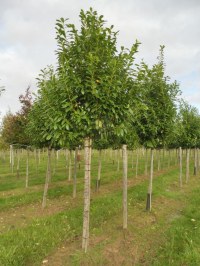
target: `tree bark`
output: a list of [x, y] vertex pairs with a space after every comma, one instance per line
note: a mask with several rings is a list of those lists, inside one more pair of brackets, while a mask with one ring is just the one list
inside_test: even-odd
[[96, 191], [98, 192], [100, 187], [101, 175], [102, 161], [102, 151], [100, 148], [99, 152], [98, 165], [98, 174], [96, 182]]
[[139, 158], [138, 149], [136, 149], [136, 179], [138, 175], [138, 160]]
[[42, 206], [43, 210], [46, 206], [47, 193], [48, 191], [49, 182], [51, 178], [51, 150], [52, 149], [48, 148], [48, 156], [47, 167], [46, 178], [45, 183], [43, 197]]
[[188, 183], [189, 179], [189, 165], [190, 153], [190, 149], [187, 148], [186, 151], [186, 183]]
[[25, 187], [28, 188], [29, 174], [29, 151], [27, 148], [27, 154], [26, 167], [26, 183]]
[[69, 170], [68, 181], [71, 181], [72, 170], [72, 166], [71, 163], [72, 165], [71, 160], [72, 154], [72, 150], [70, 150], [69, 155], [69, 159], [68, 157], [69, 161]]
[[19, 178], [19, 172], [20, 158], [20, 153], [18, 152], [20, 152], [18, 148], [17, 151], [17, 178]]
[[151, 149], [151, 158], [150, 171], [150, 175], [149, 184], [148, 191], [147, 195], [146, 208], [147, 211], [151, 211], [152, 203], [152, 192], [153, 176], [153, 149]]
[[12, 145], [10, 145], [10, 166], [12, 166]]
[[134, 167], [134, 150], [132, 150], [132, 158], [131, 163], [132, 161], [131, 166], [132, 170]]
[[73, 198], [77, 197], [76, 196], [76, 187], [77, 173], [77, 159], [78, 149], [76, 146], [74, 154], [74, 168], [73, 183]]
[[14, 154], [13, 145], [10, 145], [10, 161], [11, 171], [13, 174], [14, 170]]
[[158, 171], [160, 171], [160, 148], [158, 151]]
[[53, 175], [54, 177], [56, 173], [57, 163], [58, 158], [57, 157], [57, 152], [54, 148], [53, 152], [54, 150], [54, 166], [53, 171]]
[[127, 229], [127, 170], [128, 166], [127, 161], [127, 145], [123, 145], [122, 148], [123, 167], [123, 229]]
[[119, 173], [120, 167], [120, 149], [118, 149], [117, 163], [117, 170]]
[[84, 184], [84, 203], [83, 222], [83, 227], [82, 244], [82, 248], [86, 254], [88, 246], [89, 242], [89, 226], [90, 206], [90, 188], [91, 168], [91, 144], [92, 142], [90, 138], [85, 138], [84, 142], [85, 160], [85, 165]]
[[196, 172], [198, 175], [199, 169], [199, 149], [198, 147], [196, 151], [197, 155], [197, 167]]
[[147, 176], [148, 168], [148, 149], [146, 149], [145, 163], [145, 176]]
[[181, 188], [182, 186], [182, 149], [183, 148], [179, 147], [179, 170], [180, 168], [179, 173], [179, 184]]
[[41, 150], [39, 148], [38, 153], [38, 162], [40, 166], [41, 160]]
[[197, 148], [194, 148], [194, 173], [193, 173], [196, 177], [197, 173], [197, 161], [198, 163], [197, 156]]
[[170, 167], [171, 161], [171, 157], [170, 148], [168, 151], [168, 169]]

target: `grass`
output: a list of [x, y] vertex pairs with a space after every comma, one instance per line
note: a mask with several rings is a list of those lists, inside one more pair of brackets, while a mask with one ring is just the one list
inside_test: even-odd
[[[146, 261], [150, 261], [151, 264], [145, 265], [200, 265], [200, 264], [181, 264], [182, 262], [186, 263], [193, 258], [195, 263], [199, 261], [197, 257], [199, 243], [195, 234], [198, 233], [199, 227], [197, 214], [199, 212], [195, 209], [199, 204], [198, 191], [191, 193], [185, 198], [185, 194], [178, 188], [178, 170], [174, 169], [155, 178], [153, 182], [153, 210], [149, 217], [147, 213], [143, 214], [145, 207], [146, 196], [148, 184], [148, 180], [141, 183], [128, 189], [128, 201], [130, 234], [135, 234], [135, 230], [134, 223], [139, 222], [141, 213], [145, 219], [150, 219], [156, 210], [154, 207], [154, 200], [162, 198], [170, 199], [179, 201], [183, 199], [187, 201], [188, 207], [182, 213], [182, 217], [172, 222], [166, 238], [168, 242], [164, 245], [155, 253], [153, 257], [146, 257]], [[70, 246], [75, 242], [81, 243], [83, 203], [82, 197], [78, 197], [75, 204], [66, 210], [47, 217], [32, 220], [29, 224], [22, 228], [11, 230], [1, 234], [0, 243], [0, 265], [5, 266], [41, 265], [42, 260], [51, 253], [55, 251], [63, 242]], [[35, 160], [33, 154], [30, 163], [30, 189], [28, 193], [25, 193], [24, 187], [25, 166], [25, 158], [21, 160], [22, 166], [20, 179], [16, 179], [16, 174], [11, 174], [8, 162], [4, 162], [4, 168], [2, 168], [0, 179], [2, 191], [9, 191], [14, 193], [15, 189], [21, 189], [21, 195], [7, 196], [0, 198], [0, 209], [5, 212], [11, 208], [36, 202], [41, 200], [43, 186], [36, 191], [32, 192], [31, 188], [38, 184], [43, 185], [46, 165], [46, 159], [42, 160], [38, 170], [38, 176], [35, 172]], [[90, 233], [94, 238], [105, 234], [104, 232], [108, 225], [117, 225], [122, 223], [122, 192], [119, 186], [116, 191], [113, 190], [105, 194], [101, 194], [92, 198], [91, 203], [91, 210]], [[71, 264], [62, 264], [65, 265], [109, 265], [109, 260], [105, 255], [105, 246], [113, 242], [115, 237], [115, 232], [111, 228], [109, 232], [113, 234], [113, 239], [108, 242], [103, 240], [91, 247], [88, 253], [84, 254], [80, 249], [79, 243], [79, 251], [73, 250], [71, 255], [65, 258]], [[56, 199], [63, 195], [72, 195], [72, 184], [61, 186], [58, 182], [67, 179], [65, 164], [66, 164], [65, 157], [60, 155], [60, 159], [54, 164], [56, 170], [52, 182], [53, 187], [49, 188], [48, 199]], [[121, 180], [121, 172], [117, 172], [117, 161], [110, 157], [108, 152], [103, 161], [102, 168], [102, 187], [111, 184], [116, 180]], [[145, 241], [141, 236], [155, 232], [155, 229], [165, 225], [165, 217], [161, 217], [159, 223], [148, 228], [139, 228], [137, 237]], [[94, 191], [95, 183], [95, 177], [97, 173], [97, 153], [94, 153], [92, 164], [92, 188]], [[78, 191], [81, 196], [83, 189], [83, 166], [78, 172]], [[129, 181], [135, 174], [135, 169], [132, 167], [131, 156], [129, 156]], [[141, 154], [139, 166], [139, 174], [144, 174], [144, 158]], [[139, 208], [138, 216], [134, 213], [137, 208]], [[165, 161], [166, 167], [168, 161], [166, 156]], [[135, 220], [133, 224], [130, 224], [131, 219]], [[135, 245], [135, 242], [130, 241], [131, 245]], [[183, 258], [180, 257], [177, 252], [181, 253]], [[125, 246], [124, 253], [128, 254]], [[155, 162], [155, 171], [157, 166]], [[120, 226], [120, 232], [123, 232]], [[131, 261], [127, 259], [128, 263]]]
[[158, 266], [159, 265], [173, 265], [177, 266], [181, 265], [196, 266], [200, 265], [200, 237], [199, 239], [200, 231], [200, 215], [199, 208], [200, 204], [199, 189], [194, 188], [191, 192], [186, 195], [185, 200], [185, 204], [187, 207], [181, 212], [181, 216], [173, 221], [168, 231], [167, 230], [166, 244], [160, 247], [160, 249], [156, 257], [152, 261], [152, 265]]
[[[16, 179], [16, 173], [13, 174], [9, 173], [10, 169], [8, 162], [3, 164], [3, 169], [8, 171], [8, 173], [1, 174], [0, 179], [1, 186], [0, 187], [0, 191], [5, 192], [13, 192], [11, 195], [11, 193], [7, 196], [0, 197], [0, 210], [6, 210], [11, 208], [41, 201], [44, 182], [45, 178], [45, 174], [44, 170], [46, 166], [46, 158], [41, 160], [41, 163], [38, 168], [38, 174], [35, 173], [35, 162], [34, 153], [30, 158], [30, 167], [29, 189], [27, 190], [24, 188], [25, 184], [25, 166], [26, 162], [25, 157], [22, 157], [20, 163], [21, 165], [20, 178]], [[49, 189], [48, 196], [51, 199], [65, 195], [72, 195], [72, 185], [68, 182], [67, 184], [67, 175], [68, 169], [64, 168], [64, 166], [66, 163], [64, 156], [60, 156], [60, 160], [52, 163], [53, 172], [54, 172], [52, 179], [52, 184]], [[115, 181], [121, 179], [121, 169], [118, 173], [117, 168], [117, 160], [115, 160], [113, 165], [113, 159], [104, 158], [102, 165], [101, 184], [106, 185], [110, 184]], [[92, 190], [95, 190], [96, 183], [97, 167], [98, 157], [97, 159], [97, 154], [94, 154], [92, 164], [92, 178], [91, 182]], [[80, 184], [77, 184], [77, 190], [82, 192], [83, 188], [83, 166], [80, 167], [82, 168], [78, 170], [77, 176], [77, 180]], [[144, 159], [141, 154], [139, 165], [139, 173], [144, 173]], [[131, 156], [129, 156], [129, 178], [133, 178], [131, 177], [134, 176], [134, 169], [131, 168]], [[66, 187], [60, 187], [59, 182], [66, 180]], [[36, 191], [32, 191], [33, 186], [40, 186]], [[15, 189], [21, 190], [15, 196]], [[121, 158], [120, 160], [120, 168], [121, 166]]]
[[[76, 207], [76, 208], [59, 213], [43, 219], [38, 219], [25, 228], [20, 229], [6, 233], [1, 236], [0, 243], [1, 248], [0, 253], [0, 265], [7, 265], [5, 266], [14, 265], [18, 266], [29, 265], [40, 265], [42, 259], [60, 243], [66, 239], [70, 241], [76, 236], [80, 237], [82, 228], [82, 207]], [[100, 198], [93, 199], [91, 206], [91, 230], [95, 233], [95, 228], [99, 229], [107, 220], [107, 222], [112, 219], [121, 212], [122, 198], [122, 191], [117, 191], [117, 192], [106, 195]], [[145, 201], [147, 185], [147, 181], [144, 184], [135, 186], [128, 189], [129, 202], [129, 206], [134, 205], [139, 201]], [[173, 170], [170, 174], [160, 176], [154, 180], [155, 188], [155, 194], [157, 198], [166, 188], [177, 175], [177, 171]], [[164, 184], [162, 178], [166, 178]]]

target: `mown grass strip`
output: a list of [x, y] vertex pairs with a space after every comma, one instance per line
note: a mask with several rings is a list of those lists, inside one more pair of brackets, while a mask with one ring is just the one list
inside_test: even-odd
[[179, 266], [185, 265], [192, 266], [196, 266], [200, 265], [200, 237], [199, 239], [200, 231], [200, 213], [199, 209], [200, 203], [199, 189], [195, 188], [189, 193], [185, 196], [186, 206], [187, 206], [182, 212], [180, 217], [173, 221], [171, 226], [167, 232], [167, 236], [166, 238], [165, 245], [161, 246], [156, 257], [152, 261], [152, 265], [157, 266], [161, 265], [172, 266], [170, 265]]
[[[35, 220], [31, 225], [21, 229], [11, 231], [1, 235], [0, 242], [0, 265], [4, 266], [16, 265], [14, 266], [33, 265], [40, 265], [42, 259], [58, 245], [64, 240], [68, 239], [70, 241], [76, 236], [80, 236], [82, 229], [82, 214], [83, 210], [81, 206], [76, 208], [56, 214], [50, 217]], [[121, 212], [122, 202], [122, 192], [119, 191], [100, 198], [93, 199], [91, 206], [91, 229], [101, 226], [103, 222], [114, 218], [115, 215]], [[155, 196], [159, 196], [177, 176], [177, 171], [174, 170], [169, 173], [158, 177], [154, 180], [154, 184], [159, 188]], [[144, 201], [146, 196], [147, 182], [128, 189], [128, 195], [131, 199], [130, 203], [135, 204], [135, 202], [143, 200]], [[162, 181], [164, 176], [165, 182]]]

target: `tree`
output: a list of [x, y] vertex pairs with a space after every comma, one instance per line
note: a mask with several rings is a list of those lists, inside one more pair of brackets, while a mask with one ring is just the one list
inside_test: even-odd
[[139, 112], [138, 118], [136, 121], [136, 128], [142, 144], [148, 147], [153, 147], [162, 146], [166, 144], [167, 138], [172, 129], [174, 125], [174, 121], [176, 116], [176, 106], [177, 96], [179, 93], [179, 87], [176, 81], [172, 83], [169, 82], [169, 77], [165, 77], [164, 50], [164, 46], [161, 46], [157, 64], [154, 64], [152, 68], [149, 68], [148, 65], [142, 62], [139, 68], [136, 82], [136, 86], [140, 88], [140, 93], [139, 100], [143, 109], [143, 112]]
[[[149, 68], [148, 65], [143, 62], [141, 64], [138, 68], [138, 72], [136, 82], [135, 80], [135, 85], [140, 92], [138, 96], [141, 106], [142, 111], [139, 111], [139, 107], [137, 118], [133, 125], [136, 129], [142, 145], [146, 146], [145, 147], [153, 149], [160, 146], [166, 145], [168, 136], [170, 133], [173, 127], [176, 114], [176, 97], [179, 92], [179, 88], [177, 82], [169, 83], [169, 77], [165, 77], [164, 50], [164, 46], [160, 46], [160, 54], [158, 58], [158, 63], [154, 64], [152, 68]], [[151, 170], [149, 186], [147, 196], [147, 204], [146, 209], [149, 210], [151, 209], [152, 181], [153, 177], [153, 151], [151, 151]]]
[[197, 156], [196, 147], [198, 146], [200, 138], [200, 117], [197, 108], [193, 107], [186, 102], [182, 100], [180, 103], [179, 110], [177, 117], [176, 125], [175, 138], [176, 145], [182, 148], [186, 148], [186, 183], [188, 182], [189, 178], [189, 167], [190, 153], [190, 149], [193, 148], [195, 149], [195, 157], [194, 174], [196, 174], [197, 166]]
[[26, 90], [25, 94], [19, 96], [19, 100], [21, 104], [21, 108], [20, 111], [15, 114], [10, 113], [9, 111], [4, 117], [2, 123], [2, 130], [1, 128], [2, 133], [2, 137], [6, 143], [11, 144], [26, 145], [24, 146], [29, 145], [30, 141], [30, 140], [26, 133], [26, 126], [28, 121], [27, 117], [32, 105], [32, 96], [30, 91], [30, 87], [29, 86]]
[[[113, 26], [109, 27], [105, 27], [105, 22], [102, 16], [98, 16], [97, 12], [91, 9], [85, 12], [82, 9], [80, 13], [81, 27], [79, 32], [73, 24], [68, 24], [66, 20], [62, 18], [57, 20], [56, 27], [58, 47], [56, 52], [58, 60], [58, 66], [53, 80], [49, 81], [51, 89], [47, 92], [44, 88], [40, 95], [42, 95], [40, 101], [45, 107], [45, 122], [49, 131], [41, 133], [45, 139], [57, 142], [62, 146], [77, 140], [84, 139], [85, 155], [85, 173], [84, 206], [83, 239], [82, 245], [83, 249], [87, 251], [89, 236], [90, 185], [91, 144], [97, 135], [102, 134], [108, 134], [108, 132], [114, 132], [118, 135], [124, 135], [125, 121], [128, 116], [130, 111], [129, 100], [130, 81], [132, 78], [133, 56], [137, 51], [138, 41], [129, 50], [122, 47], [118, 53], [117, 48], [117, 32], [113, 31]], [[41, 78], [42, 83], [48, 82]]]
[[183, 148], [193, 148], [197, 146], [200, 138], [200, 118], [198, 110], [194, 107], [190, 105], [186, 102], [182, 100], [180, 103], [179, 110], [176, 123], [177, 124], [176, 131], [176, 139], [177, 145], [182, 147]]

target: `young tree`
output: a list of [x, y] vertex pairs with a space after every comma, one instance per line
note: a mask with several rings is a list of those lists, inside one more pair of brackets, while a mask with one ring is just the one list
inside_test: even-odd
[[[147, 148], [155, 149], [158, 146], [163, 146], [166, 144], [167, 138], [173, 127], [176, 113], [176, 97], [179, 91], [177, 82], [169, 83], [169, 78], [165, 76], [164, 51], [164, 46], [160, 46], [160, 54], [158, 58], [158, 63], [154, 65], [151, 69], [143, 61], [138, 68], [138, 72], [137, 77], [135, 84], [140, 91], [139, 98], [143, 111], [138, 111], [137, 121], [133, 124], [135, 126], [142, 145], [143, 145]], [[153, 151], [151, 151], [151, 166], [149, 186], [147, 196], [147, 204], [146, 209], [151, 210], [152, 181], [153, 177]]]
[[32, 96], [30, 91], [30, 87], [29, 86], [26, 90], [25, 94], [19, 96], [19, 100], [21, 104], [21, 108], [19, 112], [13, 114], [9, 112], [4, 116], [2, 124], [2, 137], [6, 143], [10, 144], [29, 145], [30, 141], [25, 131], [28, 120], [27, 117], [29, 112], [30, 112], [32, 104]]
[[132, 78], [132, 67], [134, 59], [134, 55], [137, 51], [138, 45], [137, 41], [129, 50], [122, 47], [118, 53], [117, 47], [117, 32], [113, 31], [113, 26], [106, 28], [103, 16], [98, 16], [97, 12], [91, 9], [85, 12], [81, 10], [80, 14], [81, 28], [79, 32], [74, 25], [67, 23], [67, 20], [63, 19], [57, 20], [56, 26], [58, 47], [57, 51], [58, 65], [55, 77], [56, 81], [53, 88], [47, 94], [44, 90], [43, 97], [45, 103], [49, 102], [45, 107], [45, 117], [51, 117], [48, 120], [48, 133], [42, 132], [43, 136], [58, 142], [62, 146], [71, 142], [75, 139], [84, 139], [85, 155], [85, 172], [84, 205], [83, 238], [82, 244], [83, 250], [87, 251], [89, 236], [90, 185], [91, 143], [95, 136], [107, 132], [114, 132], [119, 135], [123, 135], [125, 122], [130, 112], [129, 99], [130, 81]]
[[194, 173], [195, 174], [196, 174], [197, 164], [197, 155], [196, 148], [198, 145], [200, 137], [200, 117], [198, 111], [195, 107], [193, 107], [186, 102], [185, 101], [181, 101], [179, 108], [179, 112], [177, 117], [176, 126], [176, 138], [175, 136], [176, 141], [176, 145], [185, 149], [186, 149], [186, 183], [188, 182], [189, 178], [189, 170], [190, 152], [190, 148], [194, 148], [195, 152]]

